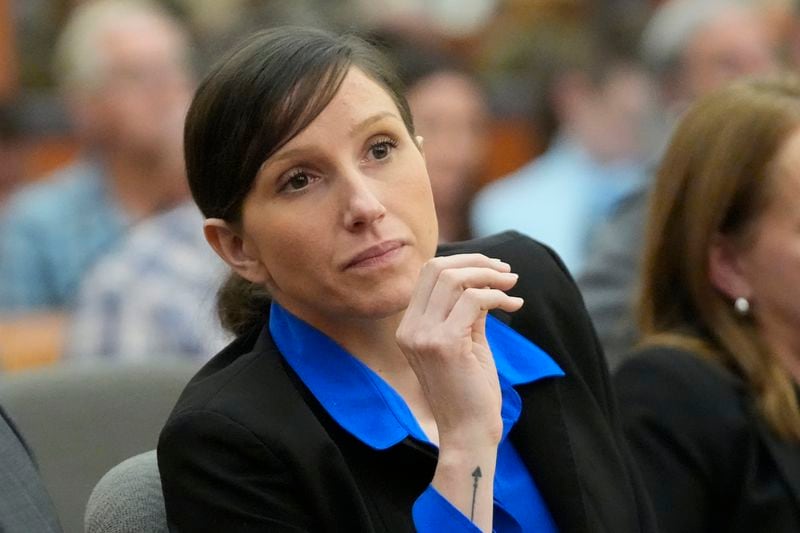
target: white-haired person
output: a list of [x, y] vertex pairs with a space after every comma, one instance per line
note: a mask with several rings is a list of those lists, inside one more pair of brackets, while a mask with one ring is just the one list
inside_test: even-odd
[[131, 224], [188, 198], [183, 167], [181, 129], [193, 85], [188, 56], [188, 36], [180, 24], [158, 5], [130, 0], [102, 0], [79, 5], [71, 14], [56, 46], [56, 76], [81, 149], [76, 161], [14, 194], [0, 213], [0, 320], [17, 319], [19, 325], [43, 323], [33, 318], [51, 316], [49, 323], [58, 330], [64, 313], [72, 303], [84, 272], [102, 255], [115, 246]]

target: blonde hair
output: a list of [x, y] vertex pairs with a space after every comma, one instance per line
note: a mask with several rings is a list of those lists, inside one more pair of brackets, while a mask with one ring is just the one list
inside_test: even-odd
[[53, 66], [56, 79], [64, 89], [87, 89], [95, 87], [102, 81], [105, 66], [101, 43], [103, 36], [113, 30], [143, 19], [160, 21], [175, 28], [177, 32], [183, 32], [182, 28], [170, 14], [158, 5], [148, 0], [96, 0], [83, 3], [72, 11], [56, 43]]
[[787, 440], [800, 441], [800, 412], [791, 377], [769, 352], [753, 321], [736, 315], [729, 299], [712, 286], [709, 269], [709, 251], [715, 236], [721, 234], [747, 239], [756, 219], [770, 199], [776, 157], [786, 140], [800, 125], [800, 79], [789, 75], [775, 78], [737, 82], [704, 98], [686, 113], [674, 135], [660, 166], [650, 201], [639, 302], [639, 323], [645, 344], [673, 345], [690, 350], [733, 371], [744, 379], [759, 411], [775, 433]]

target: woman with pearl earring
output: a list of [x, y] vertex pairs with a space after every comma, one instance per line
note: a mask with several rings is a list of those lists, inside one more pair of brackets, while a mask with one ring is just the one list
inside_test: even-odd
[[798, 404], [800, 369], [800, 80], [792, 76], [739, 82], [701, 100], [687, 112], [674, 135], [660, 167], [652, 193], [639, 297], [639, 320], [643, 338], [634, 356], [614, 376], [626, 433], [650, 491], [661, 531], [686, 533], [712, 531], [741, 532], [760, 531], [781, 532], [800, 531], [800, 408]]

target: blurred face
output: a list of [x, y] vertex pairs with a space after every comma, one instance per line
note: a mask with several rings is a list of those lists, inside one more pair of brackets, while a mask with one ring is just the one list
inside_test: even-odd
[[437, 227], [430, 186], [422, 153], [406, 128], [394, 102], [384, 89], [354, 67], [347, 75], [337, 94], [319, 116], [264, 163], [243, 206], [241, 229], [242, 251], [254, 262], [245, 275], [250, 281], [265, 284], [274, 298], [293, 313], [319, 327], [353, 320], [383, 318], [405, 310], [423, 263], [434, 255], [437, 241]]
[[643, 148], [642, 130], [645, 118], [651, 109], [653, 89], [650, 79], [642, 70], [631, 67], [619, 67], [610, 72], [607, 79], [598, 87], [591, 87], [582, 101], [583, 112], [577, 114], [582, 140], [596, 160], [603, 162], [620, 162], [637, 160], [642, 156]]
[[462, 208], [485, 161], [488, 147], [487, 132], [488, 111], [481, 91], [469, 78], [456, 72], [440, 72], [419, 81], [408, 93], [408, 99], [414, 118], [416, 131], [424, 138], [427, 168], [430, 176], [437, 211], [448, 212]]
[[800, 130], [797, 130], [787, 141], [778, 156], [777, 172], [772, 183], [772, 196], [764, 211], [754, 223], [752, 242], [741, 253], [742, 272], [746, 282], [746, 296], [751, 301], [753, 316], [764, 331], [764, 338], [772, 340], [791, 337], [792, 349], [788, 352], [800, 355], [800, 302]]
[[186, 44], [182, 35], [165, 21], [150, 17], [142, 17], [128, 21], [117, 29], [108, 32], [101, 38], [102, 54], [102, 82], [90, 97], [92, 115], [90, 128], [96, 141], [108, 149], [126, 151], [143, 158], [181, 157], [182, 126], [191, 96], [192, 84], [186, 61]]
[[684, 53], [683, 90], [688, 98], [693, 99], [714, 90], [739, 77], [766, 73], [776, 68], [776, 60], [765, 25], [757, 15], [746, 10], [732, 9], [724, 15], [706, 25], [691, 38]]

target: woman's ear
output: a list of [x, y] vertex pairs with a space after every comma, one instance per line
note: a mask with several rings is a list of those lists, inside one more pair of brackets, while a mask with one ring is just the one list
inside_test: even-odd
[[714, 235], [709, 249], [708, 262], [710, 282], [715, 288], [731, 300], [735, 300], [740, 297], [752, 299], [752, 289], [746, 274], [746, 269], [742, 267], [744, 259], [740, 244], [730, 237], [719, 233]]
[[209, 218], [204, 221], [204, 232], [206, 240], [219, 256], [240, 276], [255, 284], [264, 285], [268, 282], [269, 276], [266, 268], [257, 252], [257, 248], [248, 244], [243, 236], [229, 223], [222, 219], [216, 218]]
[[424, 139], [422, 136], [416, 134], [415, 139], [416, 145], [423, 156], [424, 158], [424, 151], [423, 147]]

